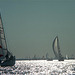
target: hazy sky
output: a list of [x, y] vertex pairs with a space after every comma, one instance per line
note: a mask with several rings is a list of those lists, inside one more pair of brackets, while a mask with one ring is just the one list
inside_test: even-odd
[[11, 51], [16, 57], [17, 58], [21, 58], [30, 57], [28, 56], [32, 57], [36, 54], [37, 57], [41, 57], [46, 55], [46, 53], [48, 53], [50, 57], [54, 57], [54, 54], [52, 48], [52, 44], [55, 37], [56, 36], [58, 35], [60, 44], [61, 51], [63, 56], [67, 55], [70, 56], [73, 54], [75, 55], [75, 0], [0, 0], [0, 9], [2, 17], [4, 28], [6, 36], [7, 43], [9, 51]]

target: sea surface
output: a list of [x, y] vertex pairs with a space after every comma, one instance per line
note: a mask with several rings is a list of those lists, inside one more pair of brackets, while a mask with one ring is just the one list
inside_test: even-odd
[[27, 60], [19, 60], [21, 61], [17, 60], [15, 65], [11, 67], [0, 67], [0, 75], [75, 75], [75, 60], [69, 60], [61, 61], [55, 60], [51, 61], [43, 60], [29, 60], [31, 61]]

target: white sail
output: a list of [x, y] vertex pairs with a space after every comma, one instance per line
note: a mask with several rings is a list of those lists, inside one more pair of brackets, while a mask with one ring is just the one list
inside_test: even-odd
[[58, 37], [59, 36], [56, 36], [53, 42], [53, 49], [55, 56], [58, 60], [62, 60], [63, 58], [60, 52], [59, 42]]
[[0, 15], [0, 55], [1, 55], [5, 56], [7, 53], [7, 49], [5, 36], [3, 26], [1, 17], [1, 13]]
[[0, 13], [0, 66], [13, 66], [15, 63], [15, 56], [14, 56], [8, 51], [6, 42], [6, 38], [5, 37], [3, 25], [1, 15]]

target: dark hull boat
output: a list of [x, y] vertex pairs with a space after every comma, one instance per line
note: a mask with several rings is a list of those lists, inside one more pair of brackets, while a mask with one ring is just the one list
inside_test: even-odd
[[10, 58], [6, 60], [1, 63], [0, 64], [3, 68], [4, 65], [4, 67], [9, 66], [14, 66], [15, 62], [15, 56], [13, 57], [12, 55]]
[[13, 66], [15, 63], [15, 56], [13, 54], [8, 51], [6, 41], [4, 30], [2, 21], [1, 14], [0, 15], [0, 66]]
[[54, 55], [55, 53], [55, 58], [56, 58], [60, 61], [64, 61], [64, 59], [60, 51], [59, 42], [58, 36], [56, 36], [53, 42], [53, 46], [52, 44]]

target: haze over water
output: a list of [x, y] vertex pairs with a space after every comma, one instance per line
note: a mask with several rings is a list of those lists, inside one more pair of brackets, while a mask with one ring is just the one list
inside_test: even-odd
[[30, 57], [32, 58], [35, 54], [37, 57], [41, 57], [46, 55], [46, 53], [49, 53], [49, 57], [54, 57], [54, 54], [52, 50], [52, 45], [54, 38], [58, 35], [60, 43], [60, 48], [63, 55], [64, 56], [66, 56], [66, 53], [70, 58], [75, 52], [75, 0], [35, 0], [10, 0], [12, 1], [8, 0], [6, 1], [4, 0], [0, 0], [0, 11], [2, 16], [3, 24], [5, 32], [7, 44], [9, 51], [11, 51], [16, 57], [17, 58], [25, 58]]
[[[30, 58], [34, 57], [35, 54], [38, 58], [46, 55], [47, 52], [50, 55], [48, 56], [54, 58], [54, 54], [52, 48], [52, 44], [54, 39], [58, 34], [60, 46], [61, 52], [64, 57], [66, 56], [66, 53], [70, 58], [71, 56], [75, 57], [75, 0], [35, 0], [37, 1], [33, 0], [0, 0], [0, 10], [2, 18], [5, 33], [8, 49], [9, 51], [13, 53], [16, 57], [17, 58], [26, 58], [30, 57]], [[75, 73], [75, 60], [67, 60], [59, 62], [60, 61], [54, 60], [56, 61], [37, 60], [32, 61], [34, 60], [29, 61], [24, 60], [22, 61], [16, 61], [15, 65], [11, 67], [0, 67], [0, 74], [3, 74], [8, 75], [12, 74], [33, 75], [69, 75], [74, 75]]]

